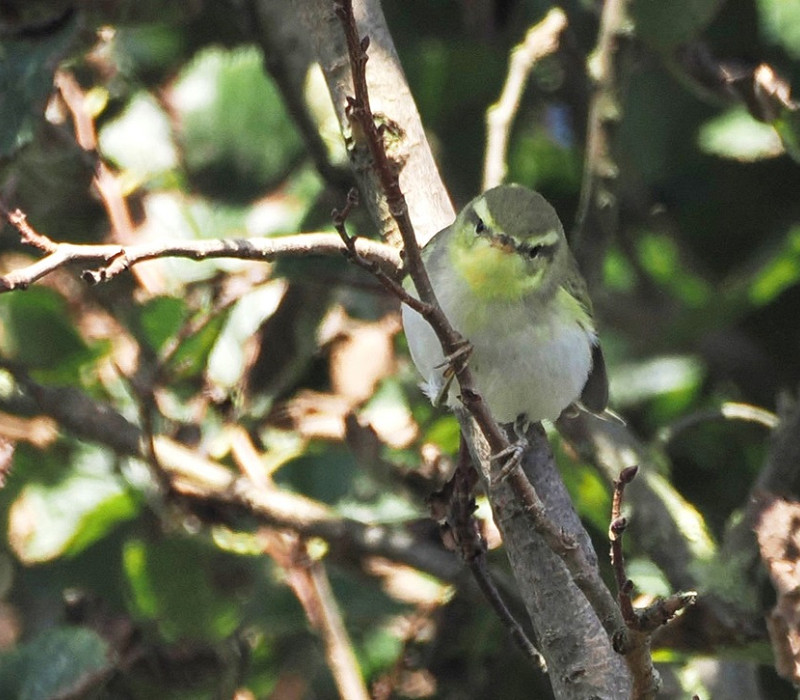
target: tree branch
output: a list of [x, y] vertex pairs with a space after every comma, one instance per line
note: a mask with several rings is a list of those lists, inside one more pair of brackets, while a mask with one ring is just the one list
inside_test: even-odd
[[589, 107], [582, 186], [572, 243], [576, 255], [585, 275], [591, 278], [596, 274], [600, 254], [608, 238], [615, 233], [618, 225], [618, 202], [615, 186], [619, 170], [612, 152], [612, 129], [621, 119], [620, 89], [617, 71], [619, 56], [619, 42], [630, 30], [627, 10], [628, 0], [608, 0], [603, 4], [597, 45], [587, 61], [588, 74], [595, 84]]
[[[212, 258], [225, 258], [271, 262], [282, 257], [304, 257], [312, 255], [336, 255], [347, 254], [347, 247], [336, 233], [308, 233], [269, 238], [263, 237], [252, 238], [166, 241], [154, 241], [129, 245], [56, 243], [32, 229], [22, 211], [16, 210], [6, 214], [7, 220], [19, 230], [22, 241], [45, 251], [47, 256], [30, 265], [0, 276], [0, 293], [25, 288], [54, 271], [72, 264], [90, 265], [104, 262], [100, 267], [84, 270], [82, 276], [87, 282], [94, 284], [107, 281], [143, 261], [169, 257], [189, 258], [197, 261]], [[398, 277], [401, 266], [400, 254], [392, 246], [359, 237], [353, 244], [359, 255], [377, 266], [391, 277]]]
[[482, 190], [484, 191], [502, 183], [505, 177], [507, 168], [506, 163], [507, 148], [512, 124], [517, 112], [522, 94], [531, 71], [538, 61], [555, 52], [558, 48], [561, 33], [567, 25], [566, 14], [559, 8], [552, 8], [540, 23], [529, 29], [523, 41], [512, 50], [507, 77], [499, 98], [487, 111], [487, 142], [484, 166]]
[[[409, 565], [446, 581], [459, 580], [461, 566], [457, 558], [439, 546], [416, 538], [402, 526], [368, 525], [352, 519], [339, 517], [331, 509], [311, 499], [281, 490], [266, 495], [247, 478], [234, 474], [229, 469], [162, 435], [152, 439], [159, 466], [164, 469], [171, 483], [173, 493], [185, 499], [187, 503], [206, 511], [210, 508], [233, 514], [246, 514], [269, 526], [290, 529], [305, 537], [319, 537], [329, 543], [332, 555], [342, 562], [353, 562], [363, 557], [380, 556]], [[108, 405], [94, 400], [77, 390], [63, 387], [54, 388], [37, 384], [18, 368], [6, 364], [5, 368], [14, 376], [18, 389], [28, 401], [27, 410], [53, 417], [64, 430], [80, 439], [108, 447], [119, 454], [144, 459], [148, 458], [141, 430]], [[16, 405], [16, 413], [26, 407]]]

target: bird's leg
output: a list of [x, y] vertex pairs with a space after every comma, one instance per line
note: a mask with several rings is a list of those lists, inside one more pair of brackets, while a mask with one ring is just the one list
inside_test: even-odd
[[468, 340], [462, 339], [455, 351], [446, 356], [443, 361], [435, 366], [434, 369], [444, 369], [443, 376], [444, 381], [433, 402], [434, 406], [441, 406], [445, 401], [453, 380], [460, 369], [468, 363], [473, 347]]
[[506, 448], [495, 454], [490, 458], [494, 462], [504, 461], [500, 470], [492, 479], [493, 483], [498, 483], [504, 480], [515, 468], [521, 464], [523, 454], [529, 445], [526, 435], [531, 424], [526, 414], [519, 414], [516, 418], [513, 424], [514, 432], [516, 436], [516, 440]]

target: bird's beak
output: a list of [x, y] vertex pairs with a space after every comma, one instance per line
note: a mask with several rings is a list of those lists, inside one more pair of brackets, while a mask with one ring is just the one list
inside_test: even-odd
[[488, 238], [490, 245], [506, 253], [511, 254], [515, 253], [517, 249], [514, 239], [506, 234], [502, 233], [499, 233], [492, 235]]

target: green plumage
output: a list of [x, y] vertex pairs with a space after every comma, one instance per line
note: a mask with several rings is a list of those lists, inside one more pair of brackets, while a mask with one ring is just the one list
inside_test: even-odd
[[[561, 223], [552, 207], [537, 193], [515, 184], [496, 187], [473, 200], [460, 212], [455, 222], [435, 235], [423, 250], [423, 259], [441, 307], [455, 328], [465, 335], [474, 348], [469, 360], [477, 388], [499, 422], [513, 422], [522, 414], [529, 420], [554, 419], [574, 401], [599, 414], [606, 408], [608, 394], [605, 367], [592, 316], [592, 309], [585, 283], [568, 248]], [[403, 320], [413, 360], [425, 380], [423, 389], [433, 398], [441, 393], [444, 383], [443, 355], [437, 337], [424, 320], [411, 309], [403, 307]], [[457, 387], [451, 387], [446, 400], [452, 406], [458, 406]]]

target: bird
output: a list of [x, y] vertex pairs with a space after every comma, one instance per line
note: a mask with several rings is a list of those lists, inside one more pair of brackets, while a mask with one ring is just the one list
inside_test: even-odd
[[[568, 408], [581, 407], [600, 416], [608, 405], [608, 382], [606, 368], [586, 284], [568, 244], [558, 214], [541, 194], [518, 184], [504, 184], [488, 190], [471, 201], [459, 212], [454, 222], [437, 233], [422, 249], [422, 259], [437, 299], [446, 317], [469, 343], [468, 361], [477, 393], [485, 400], [495, 420], [503, 424], [527, 424], [543, 420], [554, 421]], [[462, 405], [450, 364], [433, 329], [417, 311], [403, 304], [402, 319], [411, 358], [423, 380], [422, 388], [431, 399], [457, 409]], [[417, 296], [413, 281], [407, 279], [403, 285], [410, 294]]]

